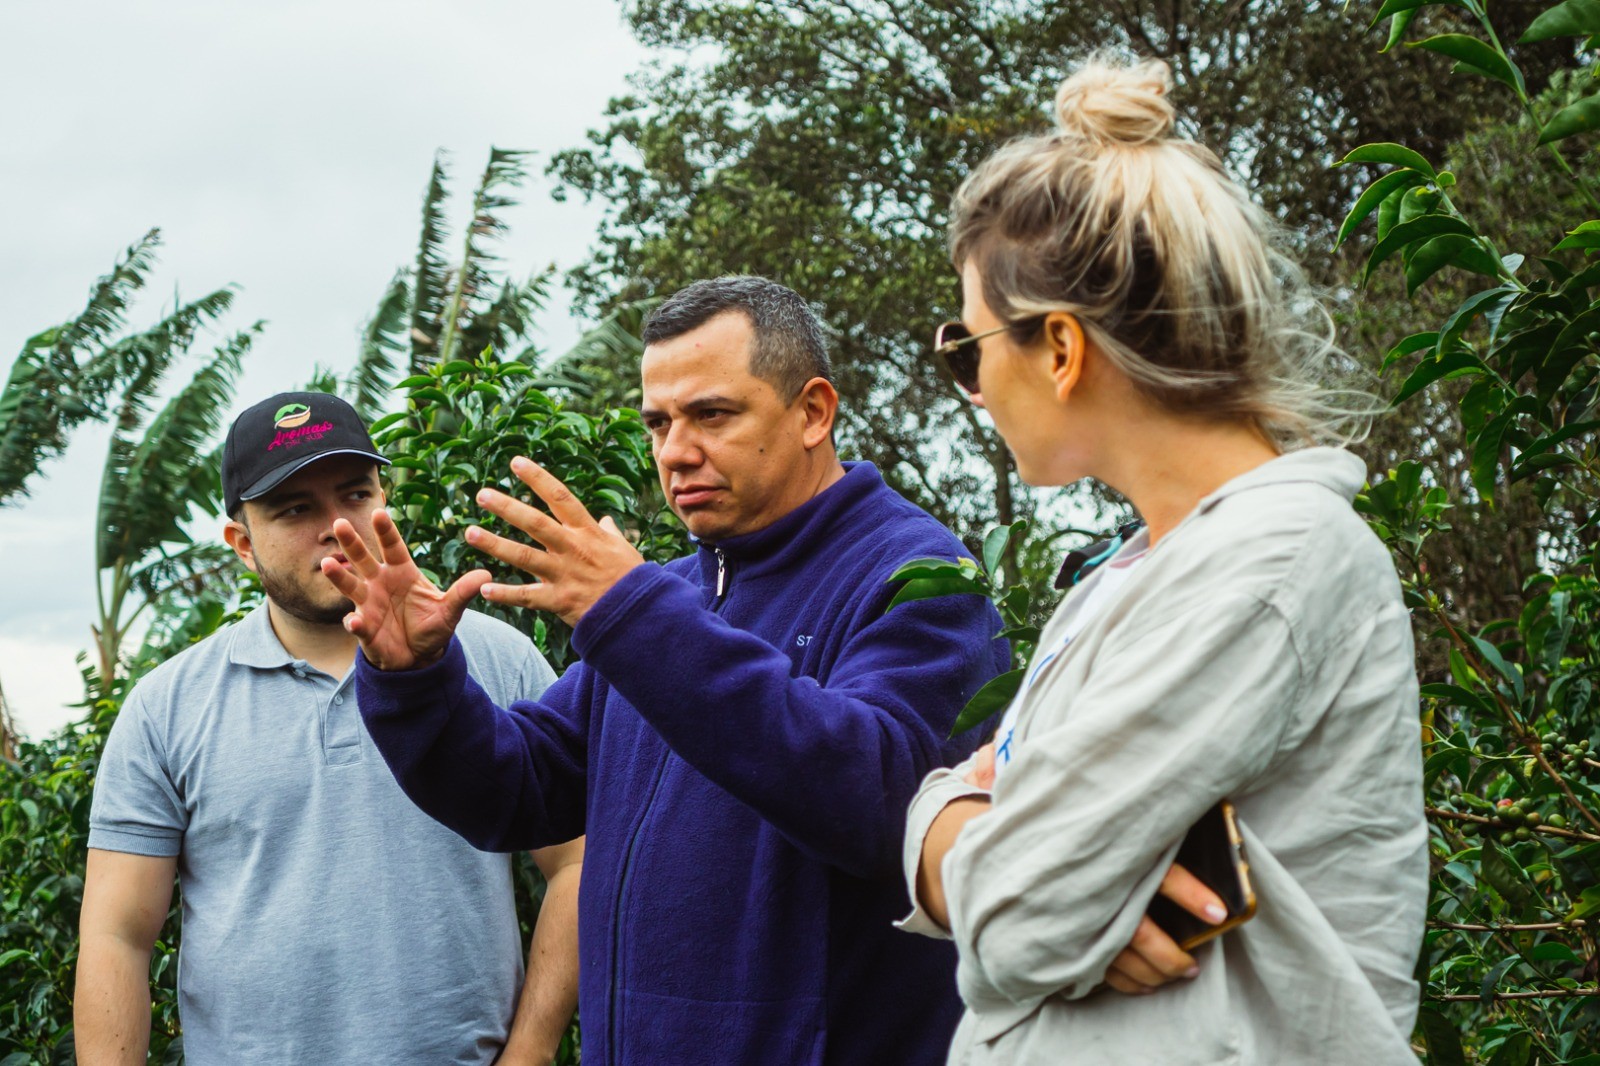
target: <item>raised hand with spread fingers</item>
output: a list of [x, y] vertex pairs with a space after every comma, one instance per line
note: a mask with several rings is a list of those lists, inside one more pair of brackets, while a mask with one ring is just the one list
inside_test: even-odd
[[348, 561], [347, 566], [330, 557], [321, 561], [322, 572], [355, 606], [343, 621], [346, 629], [358, 638], [367, 661], [381, 670], [411, 670], [431, 665], [442, 657], [465, 609], [491, 575], [480, 568], [461, 577], [443, 591], [421, 573], [387, 510], [373, 512], [373, 526], [379, 550], [375, 557], [348, 521], [338, 518], [332, 529]]
[[518, 457], [511, 463], [512, 472], [551, 508], [551, 516], [502, 492], [487, 488], [479, 490], [478, 503], [527, 535], [542, 549], [496, 535], [476, 526], [470, 527], [465, 537], [470, 545], [537, 578], [537, 582], [523, 585], [483, 584], [481, 590], [483, 597], [499, 604], [550, 611], [573, 626], [622, 577], [645, 560], [608, 516], [597, 522], [563, 482], [527, 458]]

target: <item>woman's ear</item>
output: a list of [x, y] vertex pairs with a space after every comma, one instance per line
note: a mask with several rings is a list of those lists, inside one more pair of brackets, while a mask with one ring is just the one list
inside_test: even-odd
[[1081, 324], [1075, 316], [1065, 312], [1052, 312], [1046, 316], [1043, 326], [1044, 341], [1048, 349], [1049, 367], [1058, 401], [1066, 403], [1082, 377], [1086, 347], [1085, 338]]

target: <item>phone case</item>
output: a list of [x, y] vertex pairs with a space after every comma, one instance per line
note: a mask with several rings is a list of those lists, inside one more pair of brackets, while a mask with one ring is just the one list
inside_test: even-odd
[[1164, 896], [1154, 897], [1146, 913], [1186, 951], [1248, 921], [1255, 913], [1256, 899], [1250, 879], [1248, 864], [1233, 805], [1224, 799], [1208, 811], [1186, 834], [1175, 860], [1220, 897], [1228, 910], [1228, 916], [1221, 924], [1213, 925], [1191, 914]]

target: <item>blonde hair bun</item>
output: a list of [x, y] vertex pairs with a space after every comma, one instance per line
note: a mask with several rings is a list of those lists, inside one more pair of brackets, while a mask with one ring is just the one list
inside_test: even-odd
[[1161, 60], [1149, 60], [1133, 66], [1120, 65], [1095, 57], [1062, 83], [1055, 99], [1056, 118], [1062, 135], [1106, 146], [1149, 144], [1167, 137], [1174, 129], [1175, 111], [1168, 95], [1172, 85], [1170, 68]]

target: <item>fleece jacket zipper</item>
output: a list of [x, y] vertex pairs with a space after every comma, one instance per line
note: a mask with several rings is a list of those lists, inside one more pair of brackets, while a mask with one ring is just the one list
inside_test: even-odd
[[[613, 1064], [621, 1062], [620, 1025], [620, 974], [622, 923], [623, 908], [631, 878], [633, 860], [638, 842], [660, 789], [670, 752], [664, 751], [655, 771], [647, 801], [630, 837], [624, 856], [623, 870], [613, 911], [611, 986], [608, 1026], [609, 1042], [608, 1060]], [[720, 613], [727, 594], [728, 575], [727, 560], [722, 549], [716, 547], [717, 571], [715, 594], [711, 607], [713, 612]]]

